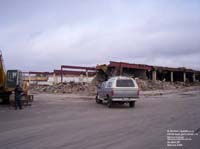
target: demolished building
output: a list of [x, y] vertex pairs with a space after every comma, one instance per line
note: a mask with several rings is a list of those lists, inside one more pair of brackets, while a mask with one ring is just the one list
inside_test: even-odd
[[140, 89], [143, 90], [169, 89], [174, 89], [181, 88], [185, 86], [195, 85], [199, 85], [200, 79], [200, 71], [184, 68], [174, 68], [170, 67], [156, 66], [140, 64], [134, 64], [123, 62], [116, 62], [112, 61], [108, 64], [98, 65], [95, 67], [72, 66], [68, 65], [61, 65], [61, 69], [57, 69], [52, 72], [27, 72], [24, 80], [29, 81], [31, 85], [31, 91], [34, 93], [40, 92], [51, 93], [79, 93], [90, 94], [95, 95], [97, 87], [104, 81], [108, 80], [110, 77], [117, 76], [127, 76], [135, 78], [137, 82]]
[[94, 78], [99, 82], [105, 81], [109, 78], [113, 76], [127, 76], [144, 80], [160, 81], [171, 82], [200, 82], [200, 71], [189, 69], [183, 67], [177, 68], [159, 66], [155, 66], [142, 64], [138, 64], [122, 62], [118, 62], [110, 61], [110, 63], [108, 64], [98, 65], [95, 67], [77, 66], [65, 65], [61, 65], [61, 68], [53, 71], [54, 72], [26, 72], [25, 79], [26, 80], [30, 81], [30, 83], [42, 84], [53, 85], [51, 84], [56, 84], [62, 82], [81, 82], [90, 83]]
[[110, 77], [113, 76], [120, 76], [120, 75], [133, 77], [134, 78], [138, 78], [147, 80], [151, 80], [156, 81], [156, 80], [170, 82], [178, 82], [176, 81], [185, 82], [199, 82], [200, 80], [200, 71], [195, 70], [191, 69], [187, 69], [183, 67], [179, 68], [166, 67], [160, 66], [155, 66], [140, 64], [134, 64], [123, 62], [117, 62], [111, 61], [110, 64], [106, 65], [107, 64], [101, 65], [97, 65], [97, 68], [98, 74], [103, 75], [104, 75], [103, 79], [106, 80]]
[[52, 72], [34, 72], [32, 71], [28, 72], [24, 72], [24, 80], [30, 82], [30, 84], [47, 85], [51, 85], [60, 83], [61, 82], [83, 82], [87, 83], [91, 82], [96, 74], [96, 68], [94, 67], [84, 67], [76, 66], [62, 65], [60, 70], [55, 70]]

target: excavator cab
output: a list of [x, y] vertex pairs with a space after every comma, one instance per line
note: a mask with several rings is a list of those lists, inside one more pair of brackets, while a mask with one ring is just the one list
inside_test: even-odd
[[28, 86], [29, 86], [28, 82], [23, 82], [23, 78], [22, 71], [18, 70], [7, 70], [7, 73], [4, 66], [2, 54], [1, 49], [0, 52], [0, 103], [14, 103], [14, 91], [17, 85], [19, 85], [22, 89], [23, 90], [22, 97], [21, 96], [23, 103], [28, 103], [33, 101], [33, 95], [29, 95], [28, 92]]
[[8, 70], [6, 76], [6, 89], [10, 90], [8, 91], [13, 91], [18, 84], [20, 87], [22, 87], [22, 82], [23, 84], [22, 80], [23, 82], [22, 76], [22, 72], [18, 70]]

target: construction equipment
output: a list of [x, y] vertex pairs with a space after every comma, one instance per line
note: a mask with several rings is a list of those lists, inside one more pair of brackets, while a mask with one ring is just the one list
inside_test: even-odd
[[21, 86], [23, 91], [22, 96], [22, 103], [28, 103], [33, 101], [33, 95], [29, 95], [28, 92], [28, 82], [24, 82], [23, 79], [22, 71], [18, 70], [7, 70], [7, 73], [4, 66], [3, 58], [1, 50], [0, 52], [0, 102], [3, 103], [13, 103], [14, 101], [14, 91], [17, 85]]

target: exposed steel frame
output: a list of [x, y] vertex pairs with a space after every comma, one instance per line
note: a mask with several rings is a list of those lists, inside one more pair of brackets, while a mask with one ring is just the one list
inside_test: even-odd
[[[85, 75], [88, 70], [92, 71], [96, 73], [96, 67], [90, 67], [76, 66], [65, 65], [61, 65], [61, 82], [63, 82], [63, 78], [64, 72], [69, 72], [70, 73], [74, 72], [73, 73], [76, 71], [68, 71], [63, 69], [76, 69], [81, 70], [79, 69], [84, 70], [85, 70], [85, 74], [84, 72]], [[88, 72], [88, 75], [92, 73]], [[76, 72], [82, 74], [79, 72], [81, 72], [82, 71]]]

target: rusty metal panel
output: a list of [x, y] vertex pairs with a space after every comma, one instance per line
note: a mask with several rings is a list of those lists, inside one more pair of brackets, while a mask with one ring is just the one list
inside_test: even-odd
[[96, 70], [96, 67], [89, 67], [77, 66], [63, 65], [62, 64], [61, 68], [75, 69], [79, 69], [92, 70]]
[[[57, 75], [61, 75], [61, 73], [64, 75], [76, 75], [80, 76], [81, 75], [85, 75], [86, 73], [86, 71], [78, 71], [64, 70], [60, 71], [62, 70], [54, 70], [54, 73]], [[88, 75], [91, 76], [96, 74], [96, 72], [88, 72]]]
[[122, 62], [115, 62], [111, 61], [109, 65], [109, 67], [115, 67], [128, 68], [139, 69], [148, 70], [152, 70], [152, 66], [141, 64], [133, 64]]
[[48, 75], [54, 73], [52, 72], [39, 72], [33, 71], [35, 72], [31, 71], [27, 73], [31, 74], [44, 75]]

